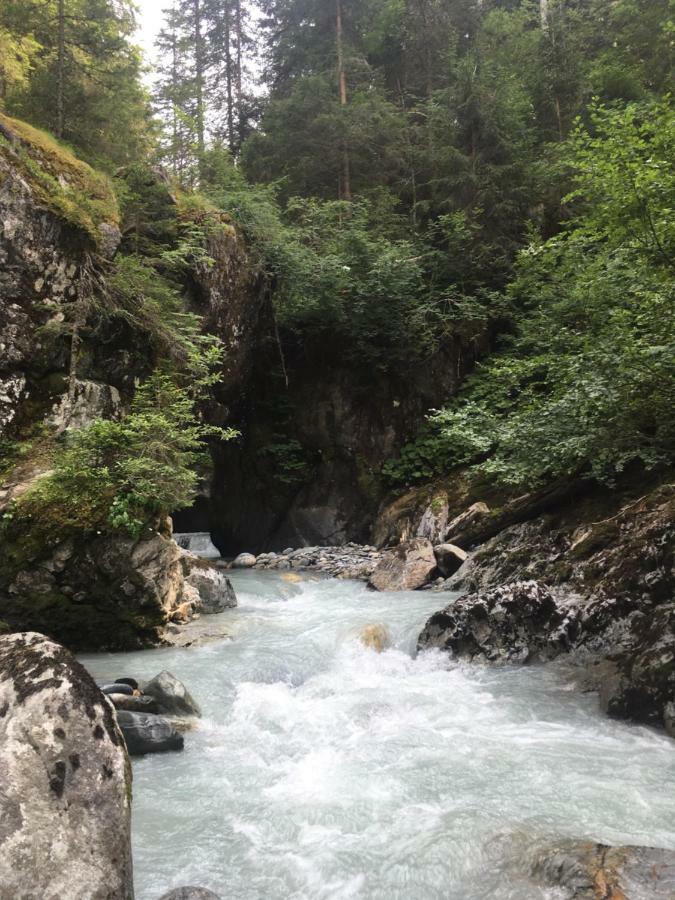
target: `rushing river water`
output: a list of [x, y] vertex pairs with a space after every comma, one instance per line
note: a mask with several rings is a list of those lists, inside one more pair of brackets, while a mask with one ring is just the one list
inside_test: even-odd
[[[148, 757], [134, 763], [134, 860], [138, 900], [154, 900], [171, 887], [190, 883], [209, 887], [227, 900], [488, 900], [536, 900], [566, 896], [535, 887], [526, 876], [524, 859], [536, 844], [560, 836], [675, 848], [674, 746], [671, 740], [647, 729], [612, 722], [597, 713], [597, 697], [577, 694], [560, 668], [495, 669], [456, 665], [435, 651], [413, 658], [416, 638], [425, 620], [448, 596], [427, 593], [377, 594], [354, 582], [305, 580], [296, 586], [271, 573], [243, 573], [233, 578], [240, 606], [218, 618], [232, 623], [233, 639], [200, 648], [86, 657], [83, 661], [97, 677], [149, 677], [166, 668], [182, 680], [204, 708], [199, 729], [187, 735], [185, 753]], [[367, 623], [387, 624], [394, 647], [381, 655], [364, 648], [354, 636]]]

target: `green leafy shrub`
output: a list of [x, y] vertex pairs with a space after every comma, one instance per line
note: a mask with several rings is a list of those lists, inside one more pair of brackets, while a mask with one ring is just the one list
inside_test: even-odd
[[671, 164], [675, 150], [675, 121], [669, 97], [662, 102], [613, 108], [596, 107], [588, 129], [579, 124], [569, 143], [568, 161], [573, 171], [574, 189], [567, 199], [576, 211], [564, 233], [543, 244], [533, 244], [522, 253], [509, 296], [519, 315], [517, 333], [479, 369], [455, 403], [431, 416], [432, 444], [426, 434], [384, 470], [397, 481], [416, 480], [460, 463], [478, 463], [481, 472], [502, 483], [524, 486], [582, 472], [608, 483], [629, 464], [636, 461], [649, 468], [672, 460], [675, 443], [675, 238], [675, 173]]

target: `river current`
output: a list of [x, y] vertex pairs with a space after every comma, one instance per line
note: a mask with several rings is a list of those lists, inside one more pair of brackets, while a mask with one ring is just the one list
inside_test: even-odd
[[[182, 680], [204, 709], [198, 729], [187, 734], [185, 752], [147, 757], [134, 762], [133, 834], [137, 900], [154, 900], [171, 887], [189, 884], [207, 886], [227, 900], [549, 900], [567, 895], [535, 886], [527, 876], [527, 860], [535, 847], [562, 836], [675, 849], [675, 756], [672, 740], [648, 729], [615, 722], [599, 715], [596, 696], [579, 694], [563, 666], [496, 669], [456, 664], [437, 651], [414, 655], [416, 639], [427, 617], [449, 599], [429, 592], [378, 595], [357, 583], [304, 577], [299, 584], [288, 583], [279, 573], [245, 572], [232, 575], [240, 606], [217, 618], [231, 625], [232, 639], [200, 647], [84, 657], [83, 661], [97, 678], [151, 677], [166, 668]], [[381, 655], [364, 647], [357, 638], [360, 628], [375, 622], [388, 626], [393, 646]]]

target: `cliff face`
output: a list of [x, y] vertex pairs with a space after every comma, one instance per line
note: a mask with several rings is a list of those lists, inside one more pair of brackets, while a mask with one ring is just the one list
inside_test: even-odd
[[[187, 583], [191, 567], [170, 536], [167, 522], [158, 522], [138, 538], [106, 528], [62, 528], [61, 523], [35, 522], [34, 527], [12, 528], [12, 505], [48, 475], [54, 447], [96, 419], [122, 416], [138, 385], [152, 370], [156, 361], [149, 343], [127, 317], [107, 315], [107, 284], [121, 241], [120, 214], [111, 183], [40, 132], [0, 115], [0, 518], [4, 518], [0, 550], [0, 630], [39, 629], [75, 648], [123, 649], [157, 642], [166, 623], [189, 619], [196, 597]], [[234, 228], [225, 221], [207, 230], [209, 266], [196, 264], [185, 280], [185, 306], [201, 314], [207, 327], [222, 336], [228, 352], [221, 397], [226, 400], [245, 371], [259, 306], [251, 303], [253, 280], [244, 247]], [[152, 189], [166, 195], [162, 202], [176, 218], [178, 213], [161, 178]], [[227, 410], [216, 405], [210, 414], [221, 423], [227, 422]]]
[[[39, 132], [0, 115], [0, 437], [19, 432], [56, 406], [65, 392], [69, 366], [69, 344], [64, 324], [72, 309], [82, 301], [83, 280], [92, 273], [93, 259], [112, 256], [120, 242], [119, 215], [113, 193], [107, 181], [73, 158]], [[111, 359], [108, 371], [116, 369]]]
[[489, 342], [484, 331], [456, 338], [405, 374], [356, 371], [341, 362], [340, 347], [299, 345], [281, 334], [281, 350], [266, 306], [251, 355], [251, 375], [241, 383], [234, 418], [243, 435], [238, 442], [215, 448], [215, 465], [210, 497], [176, 519], [179, 530], [211, 530], [224, 553], [271, 550], [308, 545], [334, 545], [352, 541], [365, 542], [387, 488], [381, 476], [382, 463], [419, 429], [429, 409], [456, 391]]

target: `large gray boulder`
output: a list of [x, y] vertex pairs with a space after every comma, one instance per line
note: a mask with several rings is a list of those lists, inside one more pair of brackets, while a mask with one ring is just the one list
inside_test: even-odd
[[125, 740], [128, 752], [131, 756], [141, 756], [153, 753], [172, 751], [181, 751], [184, 746], [184, 738], [166, 718], [156, 715], [119, 710], [117, 714], [117, 719]]
[[572, 647], [579, 628], [577, 611], [559, 602], [547, 588], [533, 581], [510, 584], [487, 592], [465, 595], [430, 618], [420, 636], [418, 645], [420, 649], [435, 647], [451, 652], [456, 658], [502, 663], [522, 663], [538, 660], [551, 659]]
[[201, 717], [201, 710], [197, 702], [191, 695], [185, 686], [173, 675], [167, 671], [164, 671], [142, 686], [143, 694], [155, 698], [160, 713], [168, 716], [185, 717]]
[[21, 633], [0, 638], [0, 897], [18, 900], [133, 900], [131, 845], [130, 841], [131, 773], [124, 743], [112, 707], [85, 670], [65, 648], [36, 633]]
[[401, 544], [392, 551], [384, 554], [370, 578], [369, 585], [379, 591], [409, 591], [416, 590], [428, 582], [437, 569], [437, 564], [432, 543], [425, 539], [415, 539]]
[[237, 606], [237, 598], [231, 583], [223, 571], [199, 559], [187, 556], [184, 561], [188, 573], [185, 581], [188, 586], [194, 588], [197, 593], [194, 603], [194, 611], [207, 615], [220, 613], [226, 610]]

